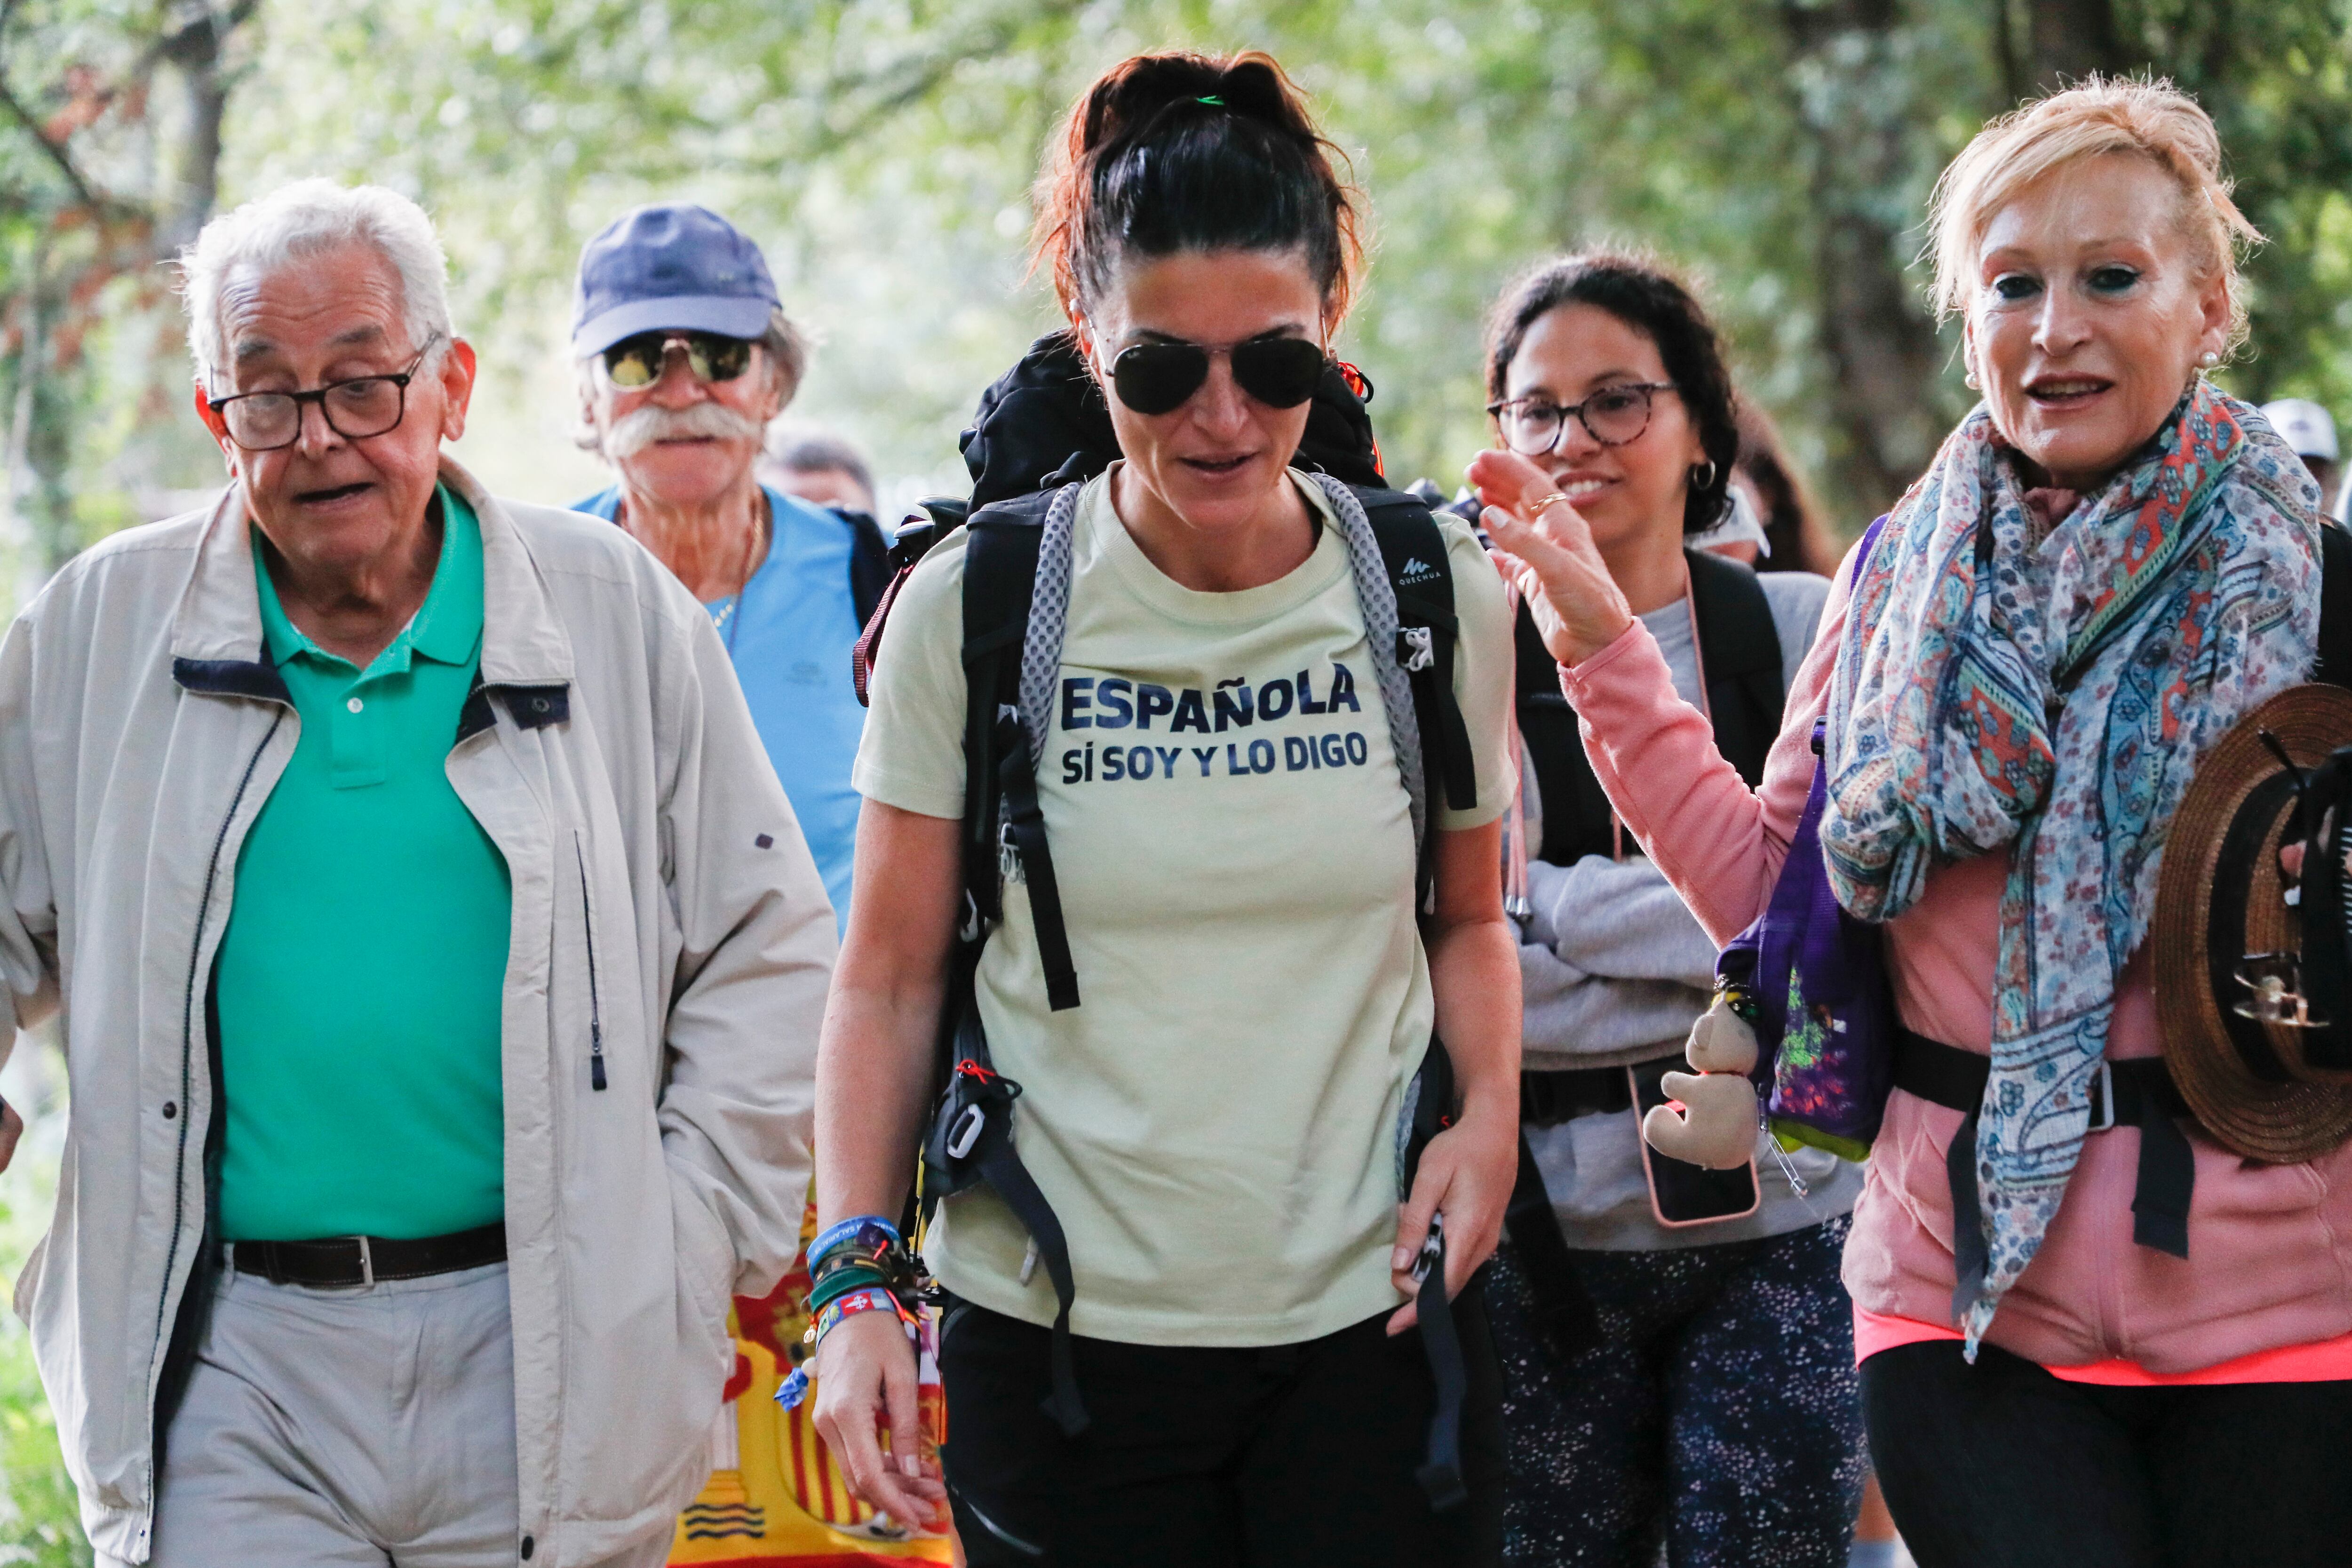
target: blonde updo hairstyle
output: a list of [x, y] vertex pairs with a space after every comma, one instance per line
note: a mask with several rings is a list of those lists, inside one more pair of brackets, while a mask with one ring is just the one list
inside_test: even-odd
[[1939, 177], [1930, 205], [1931, 246], [1936, 266], [1934, 298], [1939, 318], [1964, 312], [1975, 289], [1976, 249], [1993, 217], [2021, 192], [2063, 167], [2086, 158], [2115, 153], [2144, 158], [2168, 173], [2179, 186], [2178, 222], [2207, 277], [2221, 274], [2231, 305], [2230, 351], [2243, 343], [2247, 330], [2241, 258], [2263, 237], [2233, 202], [2215, 125], [2195, 100], [2165, 79], [2106, 79], [2095, 75], [1987, 123]]

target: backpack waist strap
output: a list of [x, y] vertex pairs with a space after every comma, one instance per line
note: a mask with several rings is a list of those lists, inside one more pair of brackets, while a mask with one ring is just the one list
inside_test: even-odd
[[[2095, 1132], [2120, 1126], [2137, 1126], [2142, 1131], [2133, 1208], [2135, 1243], [2183, 1258], [2188, 1257], [2188, 1220], [2195, 1176], [2192, 1152], [2177, 1120], [2190, 1114], [2161, 1058], [2103, 1060], [2092, 1082], [2090, 1130]], [[1954, 1321], [1976, 1297], [1988, 1264], [1979, 1199], [1976, 1151], [1980, 1110], [1991, 1060], [1898, 1026], [1895, 1036], [1893, 1087], [1963, 1114], [1964, 1120], [1947, 1152], [1947, 1175], [1953, 1210], [1956, 1275]]]

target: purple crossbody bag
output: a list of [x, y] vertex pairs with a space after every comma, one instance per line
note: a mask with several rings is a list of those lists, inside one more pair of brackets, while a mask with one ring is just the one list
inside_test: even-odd
[[[1892, 1084], [1895, 1022], [1877, 926], [1854, 919], [1839, 905], [1828, 882], [1818, 833], [1826, 798], [1826, 771], [1822, 763], [1826, 721], [1815, 720], [1811, 735], [1816, 762], [1807, 802], [1764, 913], [1719, 953], [1718, 987], [1738, 987], [1750, 998], [1759, 1048], [1759, 1075], [1769, 1073], [1768, 1120], [1784, 1147], [1808, 1143], [1856, 1162], [1865, 1158], [1881, 1123]], [[1856, 577], [1885, 526], [1883, 516], [1865, 532], [1855, 559]]]

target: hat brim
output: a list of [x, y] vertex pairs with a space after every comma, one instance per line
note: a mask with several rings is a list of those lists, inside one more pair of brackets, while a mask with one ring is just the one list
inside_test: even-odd
[[[2300, 950], [2302, 933], [2284, 899], [2284, 879], [2274, 850], [2294, 801], [2284, 771], [2261, 738], [2267, 730], [2305, 770], [2352, 741], [2352, 690], [2310, 683], [2281, 691], [2238, 722], [2202, 759], [2168, 829], [2150, 935], [2158, 1016], [2167, 1065], [2183, 1098], [2213, 1139], [2240, 1155], [2267, 1163], [2299, 1163], [2329, 1152], [2352, 1136], [2352, 1082], [2315, 1078], [2279, 1083], [2257, 1076], [2231, 1038], [2232, 1028], [2258, 1029], [2280, 1061], [2299, 1068], [2304, 1055], [2297, 1029], [2223, 1016], [2239, 991], [2231, 975], [2239, 958], [2249, 952]], [[2243, 910], [2238, 930], [2216, 929], [2216, 908]]]
[[572, 355], [579, 360], [600, 353], [625, 338], [648, 331], [701, 331], [745, 340], [757, 340], [766, 332], [775, 305], [762, 299], [742, 296], [679, 296], [631, 301], [607, 310], [582, 324], [572, 335]]

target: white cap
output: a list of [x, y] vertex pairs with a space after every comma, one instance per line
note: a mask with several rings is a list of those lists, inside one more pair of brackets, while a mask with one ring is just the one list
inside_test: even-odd
[[2260, 409], [2281, 438], [2300, 457], [2335, 461], [2340, 457], [2335, 423], [2326, 410], [2315, 402], [2300, 398], [2288, 398], [2267, 404]]

